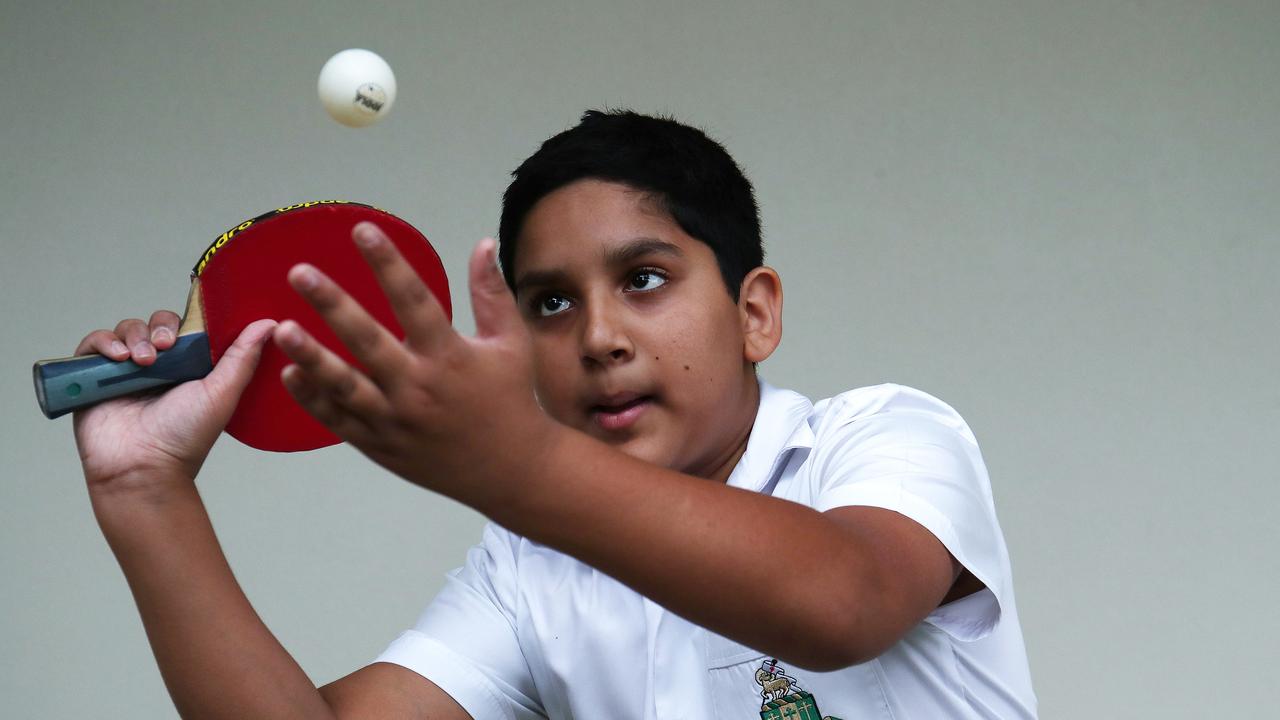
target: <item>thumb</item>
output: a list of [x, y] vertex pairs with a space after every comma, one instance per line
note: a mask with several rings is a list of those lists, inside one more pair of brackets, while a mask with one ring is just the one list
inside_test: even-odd
[[469, 281], [472, 308], [477, 336], [484, 337], [503, 335], [520, 326], [521, 320], [513, 297], [496, 263], [496, 242], [489, 237], [479, 243], [471, 255], [469, 267]]
[[225, 351], [212, 371], [205, 379], [211, 395], [221, 401], [226, 400], [232, 409], [252, 377], [260, 359], [266, 339], [270, 337], [276, 325], [276, 321], [268, 319], [256, 321], [246, 326], [231, 346]]

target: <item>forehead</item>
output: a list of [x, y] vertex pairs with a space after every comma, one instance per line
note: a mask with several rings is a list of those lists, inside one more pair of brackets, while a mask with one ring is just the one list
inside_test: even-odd
[[587, 179], [577, 181], [548, 194], [535, 204], [524, 220], [514, 258], [514, 273], [518, 281], [521, 273], [603, 260], [612, 255], [617, 247], [641, 240], [656, 240], [677, 246], [685, 258], [711, 252], [703, 243], [687, 235], [650, 194], [620, 183]]

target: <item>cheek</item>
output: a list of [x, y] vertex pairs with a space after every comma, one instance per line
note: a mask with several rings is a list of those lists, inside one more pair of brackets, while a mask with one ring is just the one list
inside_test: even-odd
[[570, 404], [573, 368], [571, 364], [576, 356], [565, 354], [557, 344], [535, 338], [533, 347], [535, 378], [535, 391], [543, 408], [554, 417], [562, 418], [566, 406]]
[[723, 313], [701, 315], [679, 318], [668, 326], [681, 329], [663, 338], [664, 352], [660, 353], [663, 365], [668, 367], [666, 375], [684, 378], [705, 385], [717, 385], [736, 379], [736, 372], [740, 370], [743, 354], [741, 333], [736, 331], [736, 314], [730, 317]]

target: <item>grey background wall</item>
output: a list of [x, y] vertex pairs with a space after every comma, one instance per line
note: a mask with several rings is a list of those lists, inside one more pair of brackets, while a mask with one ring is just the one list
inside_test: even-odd
[[[183, 301], [191, 258], [230, 221], [302, 199], [340, 197], [378, 202], [427, 230], [456, 279], [475, 240], [494, 231], [508, 172], [544, 138], [572, 124], [585, 107], [616, 106], [671, 113], [706, 128], [735, 154], [758, 186], [770, 259], [787, 287], [785, 345], [762, 369], [770, 380], [817, 397], [884, 380], [914, 385], [946, 399], [966, 416], [983, 446], [1010, 549], [1035, 683], [1045, 718], [1270, 717], [1277, 703], [1276, 527], [1280, 460], [1276, 269], [1280, 264], [1280, 3], [1271, 2], [754, 2], [0, 3], [0, 296], [5, 340], [0, 351], [0, 698], [5, 718], [165, 718], [173, 716], [124, 582], [90, 515], [67, 420], [49, 423], [37, 412], [28, 378], [32, 360], [67, 353], [86, 330]], [[228, 556], [260, 613], [318, 683], [363, 665], [415, 616], [479, 533], [482, 517], [404, 484], [344, 447], [291, 457], [259, 454], [224, 438], [199, 481]], [[315, 76], [326, 57], [348, 46], [378, 50], [399, 73], [396, 109], [381, 126], [351, 131], [326, 118], [315, 97]], [[472, 329], [464, 287], [455, 287], [458, 328]]]

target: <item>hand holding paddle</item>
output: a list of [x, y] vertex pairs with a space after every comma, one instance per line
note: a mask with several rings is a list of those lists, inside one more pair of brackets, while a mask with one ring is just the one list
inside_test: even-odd
[[[144, 490], [172, 480], [192, 481], [235, 410], [241, 394], [254, 375], [264, 347], [277, 323], [270, 319], [251, 323], [224, 353], [209, 375], [180, 385], [165, 392], [130, 395], [82, 409], [74, 415], [75, 435], [85, 475], [92, 491], [109, 486], [114, 490]], [[156, 363], [156, 349], [162, 354], [173, 346], [177, 323], [172, 313], [160, 312], [150, 326], [139, 320], [123, 321], [115, 332], [96, 331], [85, 338], [76, 349], [77, 357], [97, 352], [122, 361], [131, 356], [129, 349], [118, 355], [112, 347], [122, 341], [145, 352], [131, 360], [143, 368]]]
[[[319, 201], [280, 208], [243, 222], [218, 236], [198, 260], [191, 273], [192, 283], [185, 314], [176, 332], [164, 322], [152, 327], [164, 352], [129, 360], [102, 336], [94, 347], [103, 355], [42, 361], [33, 367], [36, 392], [41, 408], [50, 418], [112, 398], [205, 377], [243, 329], [256, 320], [292, 318], [313, 332], [320, 341], [348, 360], [352, 357], [320, 318], [289, 286], [285, 278], [290, 268], [301, 262], [312, 264], [336, 280], [391, 333], [403, 335], [396, 318], [370, 270], [351, 242], [351, 228], [360, 222], [377, 222], [428, 289], [438, 298], [447, 318], [450, 313], [448, 284], [438, 257], [423, 235], [401, 219], [373, 207], [342, 201]], [[278, 380], [286, 359], [273, 347], [267, 347], [257, 371], [247, 385], [227, 426], [228, 433], [255, 448], [278, 451], [309, 450], [340, 441], [290, 399]], [[164, 330], [176, 333], [171, 345]]]

